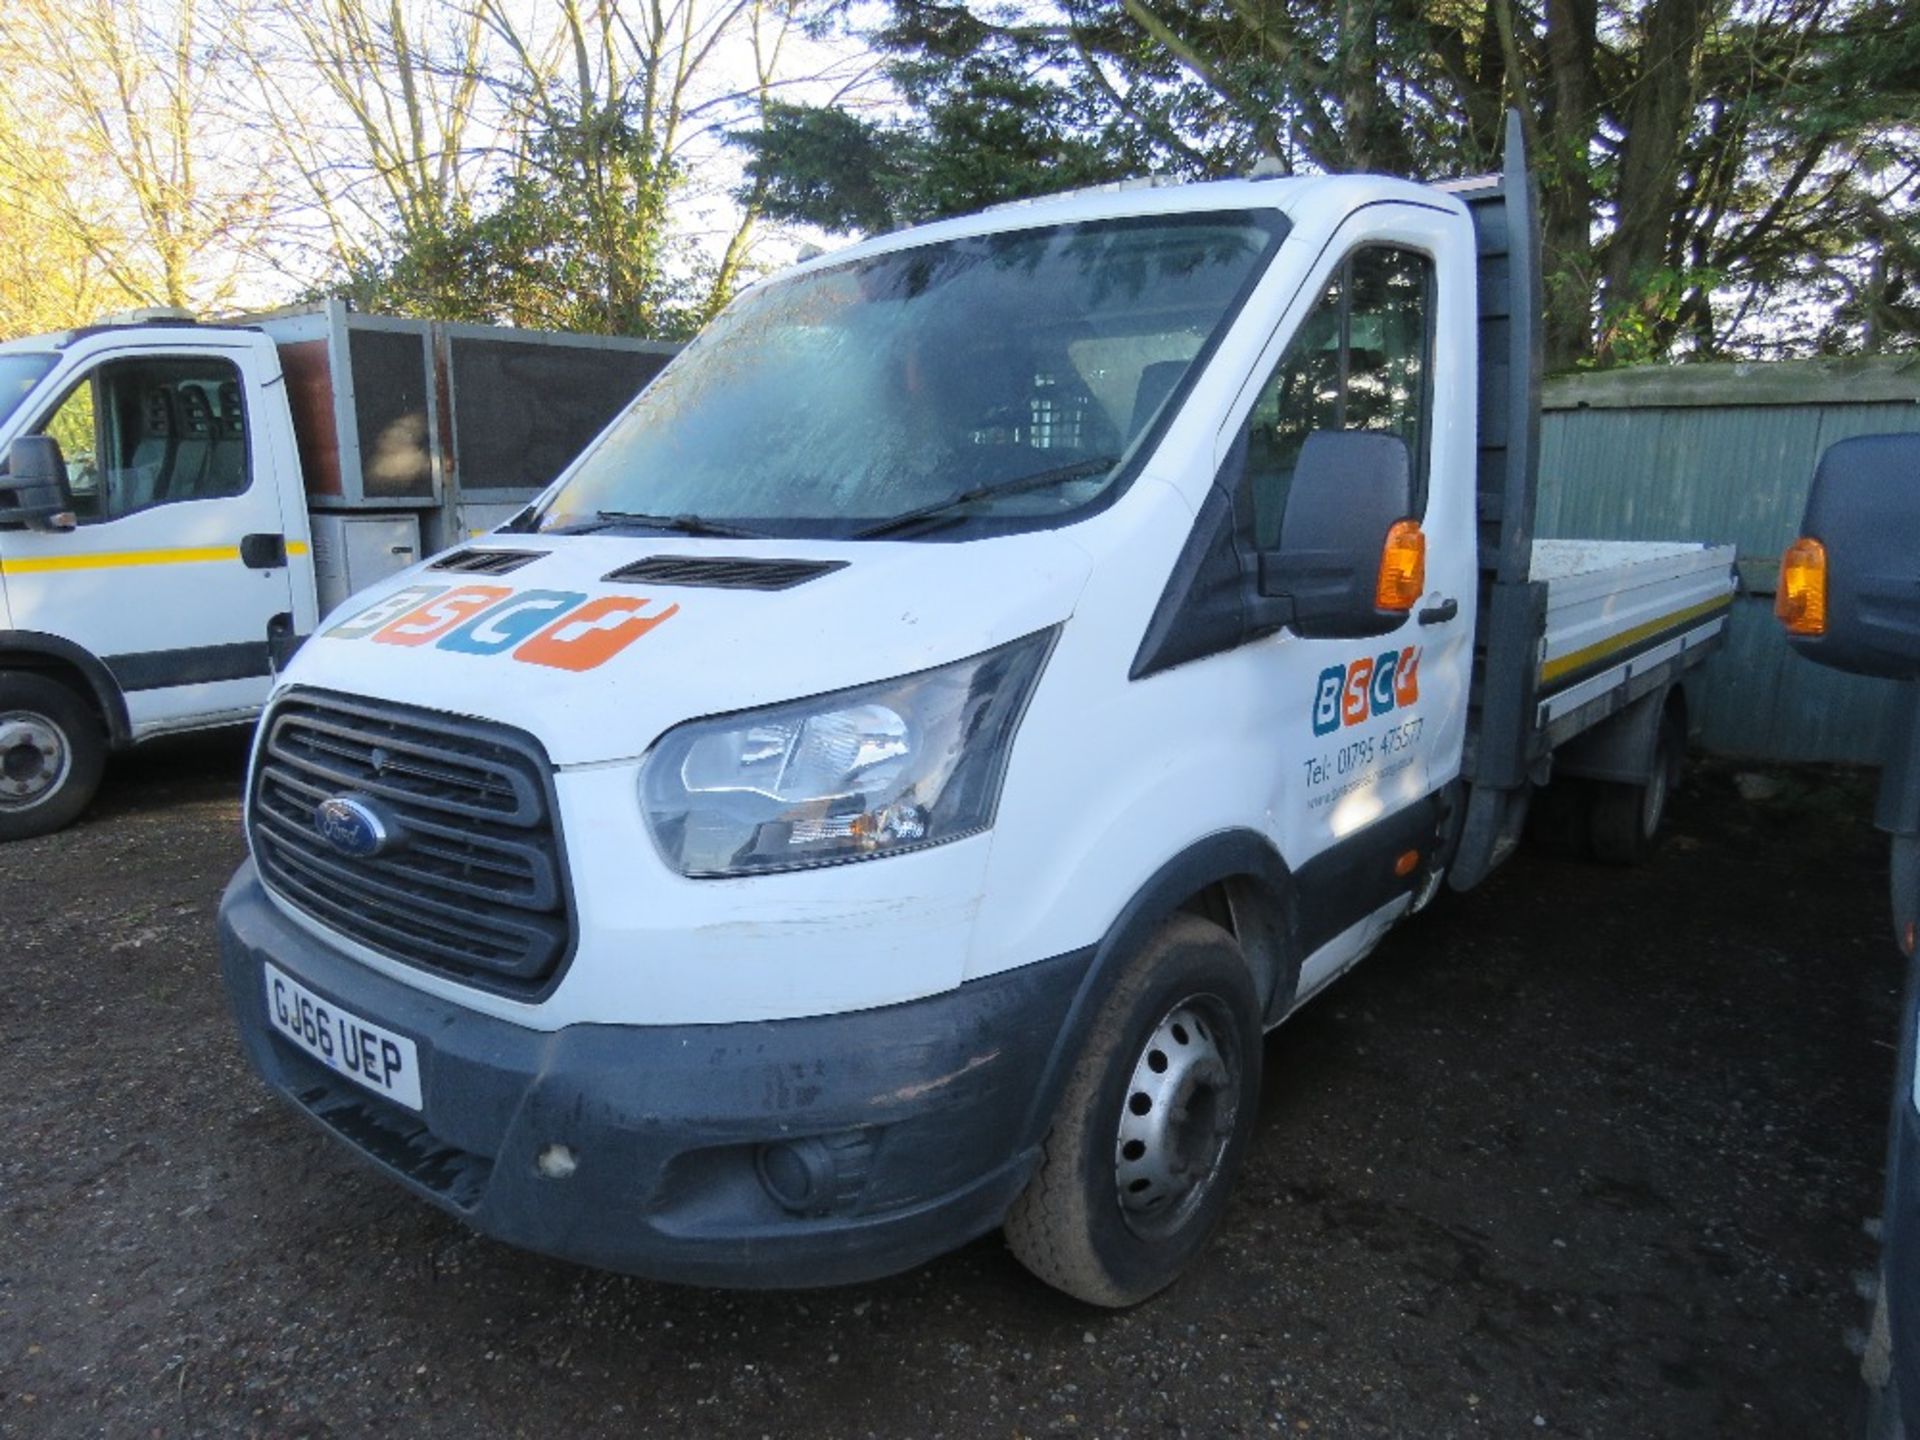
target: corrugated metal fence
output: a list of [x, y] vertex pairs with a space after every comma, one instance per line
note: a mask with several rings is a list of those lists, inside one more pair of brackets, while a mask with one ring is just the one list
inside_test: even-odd
[[1548, 382], [1545, 393], [1538, 534], [1545, 537], [1708, 540], [1737, 543], [1743, 580], [1727, 646], [1709, 667], [1701, 691], [1701, 747], [1721, 753], [1774, 759], [1875, 762], [1887, 718], [1891, 687], [1822, 669], [1791, 655], [1770, 615], [1778, 557], [1796, 533], [1816, 461], [1831, 442], [1854, 435], [1920, 430], [1920, 357], [1637, 369], [1581, 375]]

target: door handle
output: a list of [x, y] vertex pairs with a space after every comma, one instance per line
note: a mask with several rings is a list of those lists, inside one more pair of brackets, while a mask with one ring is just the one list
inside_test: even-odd
[[1456, 618], [1460, 610], [1457, 599], [1449, 597], [1442, 600], [1436, 605], [1421, 609], [1418, 614], [1418, 621], [1422, 626], [1448, 622]]
[[247, 568], [264, 570], [284, 567], [287, 563], [285, 536], [273, 533], [254, 533], [241, 537], [239, 548], [241, 561]]

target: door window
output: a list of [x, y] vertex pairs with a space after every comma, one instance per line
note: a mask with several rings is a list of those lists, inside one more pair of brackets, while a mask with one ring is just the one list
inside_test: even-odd
[[1396, 434], [1406, 442], [1412, 459], [1417, 510], [1424, 510], [1431, 403], [1430, 365], [1434, 275], [1432, 259], [1413, 250], [1368, 245], [1343, 260], [1262, 387], [1242, 436], [1258, 546], [1275, 547], [1294, 468], [1308, 434], [1315, 430], [1365, 430]]
[[67, 465], [76, 516], [82, 524], [110, 521], [154, 506], [243, 494], [249, 486], [249, 456], [240, 375], [232, 363], [212, 358], [177, 358], [109, 361], [72, 389], [38, 430], [58, 441]]

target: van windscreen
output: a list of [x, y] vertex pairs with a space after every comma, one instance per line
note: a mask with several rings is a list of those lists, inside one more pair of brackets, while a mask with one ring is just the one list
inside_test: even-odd
[[673, 520], [680, 529], [702, 521], [756, 534], [839, 536], [888, 531], [888, 520], [933, 508], [943, 537], [954, 523], [1028, 529], [1070, 518], [1109, 491], [1231, 317], [1278, 244], [1285, 225], [1277, 213], [1215, 212], [1144, 217], [1006, 232], [931, 243], [818, 269], [748, 292], [719, 318], [616, 420], [534, 522], [544, 530]]

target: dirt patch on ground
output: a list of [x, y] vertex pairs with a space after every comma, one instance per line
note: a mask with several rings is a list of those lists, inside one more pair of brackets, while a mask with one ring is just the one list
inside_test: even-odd
[[213, 956], [217, 895], [240, 855], [238, 739], [177, 743], [119, 764], [89, 819], [67, 834], [0, 849], [0, 1134], [0, 1432], [37, 1435], [799, 1435], [1833, 1436], [1855, 1383], [1843, 1333], [1862, 1318], [1853, 1278], [1873, 1260], [1861, 1222], [1876, 1212], [1899, 966], [1886, 932], [1884, 851], [1859, 777], [1799, 771], [1764, 802], [1741, 799], [1729, 770], [1711, 769], [1684, 789], [1655, 863], [1628, 873], [1524, 854], [1475, 894], [1443, 901], [1269, 1041], [1264, 1121], [1224, 1230], [1197, 1271], [1160, 1299], [1124, 1315], [1089, 1312], [1028, 1280], [995, 1236], [894, 1281], [822, 1293], [746, 1295], [679, 1289], [585, 1271], [488, 1243], [384, 1182], [270, 1100], [241, 1062]]

